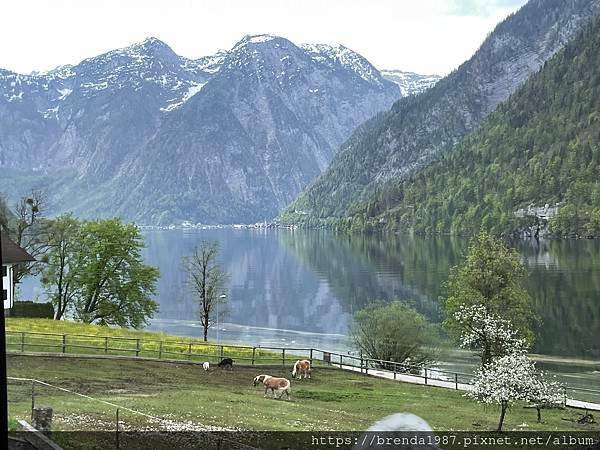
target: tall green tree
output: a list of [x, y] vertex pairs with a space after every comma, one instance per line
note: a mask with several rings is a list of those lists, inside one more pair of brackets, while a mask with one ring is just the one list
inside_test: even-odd
[[212, 323], [212, 319], [213, 309], [226, 302], [225, 290], [228, 279], [228, 275], [221, 267], [218, 261], [218, 256], [219, 250], [218, 243], [213, 241], [204, 241], [194, 249], [194, 253], [190, 256], [183, 258], [183, 264], [188, 276], [188, 285], [191, 292], [197, 300], [199, 307], [199, 316], [203, 330], [203, 335], [204, 341], [207, 341], [208, 331]]
[[47, 230], [48, 243], [48, 250], [44, 256], [43, 260], [46, 264], [41, 274], [41, 281], [54, 307], [55, 313], [54, 320], [60, 320], [72, 307], [75, 300], [82, 292], [79, 276], [80, 272], [80, 260], [84, 260], [81, 252], [85, 249], [80, 246], [82, 238], [81, 231], [82, 224], [70, 214], [66, 214], [49, 221]]
[[156, 290], [156, 283], [159, 277], [159, 269], [144, 264], [141, 255], [144, 244], [139, 228], [132, 224], [124, 224], [118, 219], [86, 221], [81, 228], [77, 245], [79, 249], [79, 256], [77, 260], [77, 282], [81, 289], [81, 294], [76, 297], [74, 304], [74, 312], [77, 319], [90, 323], [94, 322], [104, 325], [114, 325], [138, 328], [144, 325], [158, 310], [158, 305], [152, 298]]
[[[472, 239], [466, 259], [463, 263], [451, 269], [449, 278], [446, 283], [447, 295], [444, 302], [446, 317], [444, 325], [453, 335], [459, 339], [466, 334], [471, 333], [474, 325], [483, 330], [487, 328], [463, 319], [465, 315], [461, 313], [465, 307], [473, 307], [484, 308], [483, 316], [496, 317], [502, 320], [509, 321], [516, 334], [515, 338], [524, 339], [526, 343], [531, 343], [533, 339], [531, 323], [534, 318], [529, 295], [522, 285], [526, 272], [517, 252], [507, 246], [499, 239], [483, 231], [478, 236]], [[479, 341], [482, 366], [489, 364], [494, 356], [503, 356], [496, 354], [496, 340], [489, 336], [481, 336]]]
[[434, 361], [435, 357], [435, 348], [438, 342], [438, 336], [437, 329], [422, 315], [413, 308], [400, 302], [394, 302], [386, 304], [376, 302], [355, 313], [350, 332], [355, 344], [363, 354], [373, 359], [398, 363], [394, 364], [383, 362], [376, 364], [380, 367], [391, 370], [410, 370], [415, 367], [420, 367]]

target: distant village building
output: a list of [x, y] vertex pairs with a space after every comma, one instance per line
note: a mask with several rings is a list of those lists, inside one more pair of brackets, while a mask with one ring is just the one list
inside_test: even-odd
[[9, 237], [7, 233], [0, 231], [1, 235], [1, 248], [2, 266], [1, 270], [2, 280], [2, 294], [1, 292], [5, 310], [12, 308], [14, 301], [14, 285], [13, 274], [14, 266], [20, 263], [31, 262], [36, 260], [29, 253], [14, 243]]
[[539, 219], [547, 221], [551, 219], [557, 214], [559, 207], [558, 203], [553, 206], [546, 204], [542, 207], [537, 207], [533, 204], [529, 205], [526, 209], [522, 208], [516, 211], [515, 211], [514, 215], [519, 218], [528, 217], [535, 217]]

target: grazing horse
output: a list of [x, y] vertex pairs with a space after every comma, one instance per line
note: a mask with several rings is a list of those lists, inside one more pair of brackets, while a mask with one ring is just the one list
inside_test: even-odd
[[204, 362], [202, 365], [203, 369], [206, 371], [208, 371], [210, 367], [210, 366], [209, 362]]
[[224, 358], [216, 365], [221, 368], [226, 369], [232, 370], [233, 368], [233, 360], [230, 358]]
[[309, 360], [298, 360], [294, 365], [292, 373], [292, 377], [300, 379], [304, 376], [304, 378], [311, 378], [311, 364]]
[[289, 399], [289, 389], [291, 384], [289, 380], [285, 378], [279, 378], [264, 374], [262, 374], [255, 377], [253, 381], [255, 387], [258, 383], [262, 383], [265, 387], [265, 397], [267, 397], [267, 393], [270, 388], [271, 390], [273, 398], [275, 395], [275, 390], [282, 391], [279, 397], [281, 399], [284, 393], [287, 395], [287, 399]]

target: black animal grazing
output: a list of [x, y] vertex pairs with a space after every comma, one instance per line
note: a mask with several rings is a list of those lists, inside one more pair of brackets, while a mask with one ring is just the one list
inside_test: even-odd
[[233, 368], [233, 360], [230, 358], [224, 358], [216, 365], [221, 368], [226, 369], [232, 370]]

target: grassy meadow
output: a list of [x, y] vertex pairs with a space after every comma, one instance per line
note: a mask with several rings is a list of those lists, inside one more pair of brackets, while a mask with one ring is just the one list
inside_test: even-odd
[[[231, 357], [239, 363], [252, 364], [253, 357], [256, 363], [269, 363], [276, 364], [282, 362], [281, 350], [277, 351], [266, 349], [227, 345], [219, 345], [196, 338], [170, 335], [163, 333], [115, 327], [108, 327], [68, 321], [58, 321], [46, 319], [6, 318], [7, 351], [17, 351], [56, 353], [63, 353], [63, 333], [65, 337], [65, 354], [91, 354], [121, 356], [134, 356], [167, 359], [185, 359], [198, 362], [207, 361], [214, 363], [225, 357]], [[285, 357], [291, 361], [295, 356], [290, 354]]]
[[[210, 427], [249, 430], [294, 430], [298, 431], [363, 430], [380, 418], [396, 412], [411, 412], [424, 418], [435, 430], [493, 430], [497, 422], [499, 412], [493, 407], [485, 408], [464, 397], [462, 392], [441, 388], [390, 381], [329, 368], [315, 368], [312, 379], [292, 382], [290, 401], [264, 398], [261, 388], [252, 386], [252, 378], [260, 373], [289, 377], [289, 368], [236, 366], [232, 372], [214, 368], [205, 373], [199, 365], [156, 361], [9, 355], [8, 360], [9, 376], [37, 379], [126, 408], [168, 420], [164, 423], [121, 409], [121, 418], [125, 429], [161, 429], [169, 426], [168, 421], [188, 424], [192, 429]], [[79, 430], [114, 429], [115, 407], [51, 388], [36, 386], [36, 403], [54, 407], [57, 427], [64, 430]], [[599, 424], [581, 426], [574, 422], [581, 412], [573, 409], [543, 410], [543, 423], [537, 423], [535, 411], [517, 405], [510, 410], [506, 420], [506, 430], [600, 430]], [[11, 417], [29, 418], [31, 403], [31, 383], [8, 380]]]

